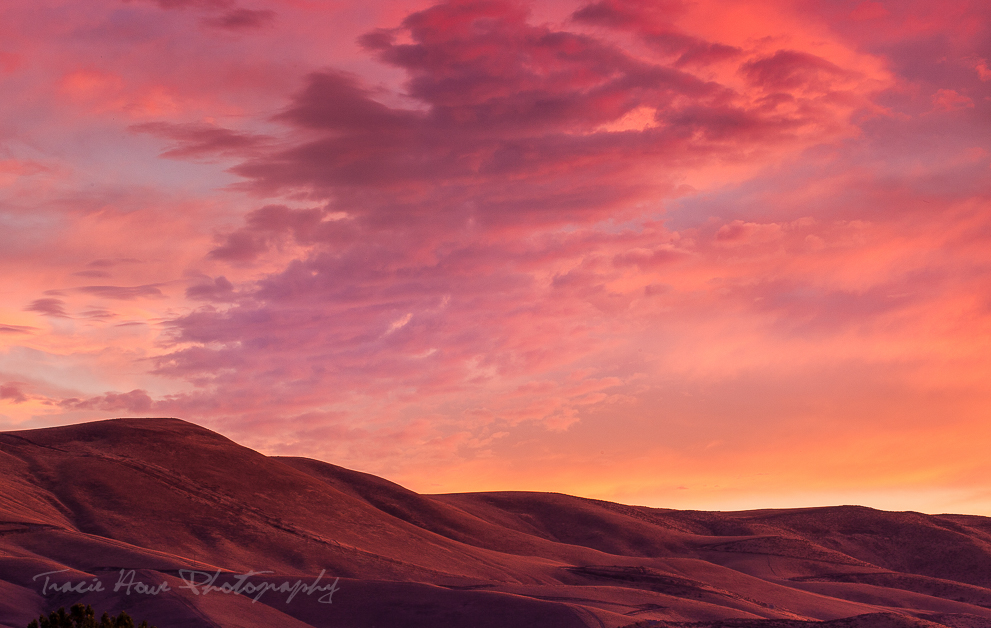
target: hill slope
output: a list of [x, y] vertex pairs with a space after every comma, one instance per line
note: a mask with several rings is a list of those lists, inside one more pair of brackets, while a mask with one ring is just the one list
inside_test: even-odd
[[[117, 419], [64, 427], [0, 433], [0, 625], [20, 627], [43, 611], [80, 602], [149, 619], [159, 626], [290, 627], [604, 627], [676, 625], [762, 627], [809, 626], [932, 626], [991, 627], [991, 520], [980, 517], [885, 512], [854, 506], [722, 513], [649, 509], [556, 494], [518, 493], [420, 495], [385, 480], [314, 460], [265, 456], [200, 427], [175, 419]], [[209, 577], [216, 587], [242, 585], [241, 595], [202, 588]]]

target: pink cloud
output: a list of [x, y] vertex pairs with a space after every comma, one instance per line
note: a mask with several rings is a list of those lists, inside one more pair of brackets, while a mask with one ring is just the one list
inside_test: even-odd
[[0, 326], [0, 333], [9, 334], [21, 334], [30, 333], [37, 328], [28, 326], [14, 325], [8, 325], [4, 324]]
[[63, 317], [68, 316], [63, 307], [65, 302], [60, 299], [54, 298], [43, 298], [34, 300], [26, 309], [29, 311], [34, 311], [49, 316]]
[[73, 410], [92, 410], [112, 411], [125, 410], [132, 413], [145, 413], [151, 410], [153, 403], [151, 397], [144, 390], [133, 390], [127, 393], [107, 393], [103, 395], [86, 399], [69, 398], [60, 401], [59, 405], [65, 408]]
[[73, 289], [79, 292], [86, 294], [90, 294], [105, 298], [117, 300], [131, 300], [136, 298], [149, 297], [159, 297], [164, 296], [157, 285], [127, 286], [97, 285], [92, 286], [83, 286]]
[[273, 246], [277, 246], [288, 238], [302, 244], [309, 244], [329, 236], [334, 218], [340, 217], [332, 214], [330, 220], [326, 220], [327, 212], [319, 209], [294, 210], [282, 205], [269, 205], [249, 213], [246, 217], [246, 226], [225, 236], [221, 246], [210, 251], [209, 256], [215, 259], [235, 261], [251, 261]]
[[933, 96], [933, 102], [937, 110], [948, 111], [953, 111], [962, 109], [973, 108], [974, 104], [970, 98], [959, 93], [954, 90], [940, 89]]
[[986, 81], [991, 80], [991, 70], [989, 70], [987, 62], [983, 59], [981, 59], [976, 62], [975, 67], [976, 72], [977, 71], [978, 75], [982, 81]]
[[272, 25], [276, 15], [274, 11], [268, 10], [255, 10], [241, 8], [230, 11], [218, 17], [204, 19], [204, 23], [212, 27], [236, 31], [248, 29], [256, 29]]
[[227, 301], [234, 300], [236, 296], [233, 284], [223, 276], [219, 276], [212, 282], [198, 283], [186, 289], [186, 296], [191, 299], [209, 301]]
[[820, 89], [827, 88], [832, 79], [837, 77], [842, 78], [848, 76], [849, 72], [822, 58], [808, 53], [790, 50], [779, 50], [772, 55], [747, 62], [741, 66], [741, 72], [753, 83], [769, 91], [816, 88]]
[[585, 5], [573, 13], [572, 19], [579, 23], [603, 26], [636, 32], [648, 45], [667, 56], [675, 57], [675, 66], [695, 65], [702, 66], [739, 57], [743, 51], [737, 47], [716, 42], [711, 42], [684, 32], [677, 28], [674, 22], [685, 13], [685, 5], [677, 2], [643, 3], [618, 0], [605, 0]]
[[898, 464], [950, 484], [950, 461], [982, 459], [974, 438], [939, 441], [936, 464], [911, 447], [888, 452], [881, 435], [912, 433], [929, 443], [935, 424], [955, 435], [981, 433], [987, 389], [986, 326], [988, 106], [986, 9], [976, 3], [770, 2], [758, 20], [750, 2], [648, 3], [611, 0], [573, 7], [491, 1], [379, 6], [172, 1], [114, 2], [31, 27], [22, 61], [0, 88], [12, 95], [0, 146], [0, 186], [6, 206], [0, 238], [9, 303], [0, 328], [4, 415], [35, 424], [149, 412], [189, 417], [270, 452], [301, 453], [386, 474], [430, 491], [522, 487], [651, 500], [676, 499], [657, 486], [729, 485], [746, 492], [739, 468], [768, 474], [761, 490], [783, 492], [829, 476], [844, 491], [858, 481], [840, 462], [862, 446], [890, 462], [871, 482], [898, 484]]
[[130, 126], [131, 130], [140, 133], [146, 133], [174, 141], [176, 146], [163, 152], [162, 157], [184, 159], [220, 155], [233, 155], [242, 156], [269, 140], [267, 137], [234, 131], [207, 124], [174, 124], [159, 122], [151, 122]]
[[762, 224], [754, 223], [746, 223], [740, 220], [736, 220], [720, 227], [714, 236], [717, 244], [733, 246], [740, 244], [767, 244], [781, 239], [784, 235], [784, 229], [777, 223]]
[[[163, 9], [185, 9], [189, 8], [212, 9], [223, 9], [231, 7], [235, 4], [232, 0], [150, 0]], [[129, 2], [133, 0], [121, 0], [124, 2]]]
[[15, 382], [8, 382], [0, 387], [0, 399], [6, 399], [16, 404], [27, 402], [27, 397], [21, 388], [22, 384]]

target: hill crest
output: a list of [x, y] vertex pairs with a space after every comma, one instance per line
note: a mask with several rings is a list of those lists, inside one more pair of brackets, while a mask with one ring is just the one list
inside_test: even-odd
[[[265, 456], [211, 431], [178, 418], [108, 420], [76, 425], [0, 433], [0, 625], [22, 626], [42, 612], [79, 602], [105, 610], [147, 617], [160, 628], [172, 626], [465, 626], [654, 626], [693, 622], [698, 626], [790, 626], [790, 622], [828, 621], [825, 626], [867, 625], [991, 627], [991, 520], [982, 517], [888, 512], [857, 506], [726, 512], [684, 511], [623, 505], [553, 493], [509, 492], [421, 495], [382, 478], [311, 459]], [[270, 593], [257, 602], [230, 594], [200, 595], [184, 583], [183, 572], [218, 573], [230, 578], [250, 573], [255, 583], [339, 577], [340, 590], [331, 606], [307, 596], [291, 601]], [[55, 571], [63, 581], [107, 582], [105, 591], [41, 591], [36, 575]], [[111, 588], [122, 569], [150, 583], [169, 584], [167, 593], [144, 596]]]

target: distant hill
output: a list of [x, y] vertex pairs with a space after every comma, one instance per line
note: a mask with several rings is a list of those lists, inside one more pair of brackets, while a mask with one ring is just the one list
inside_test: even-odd
[[[736, 512], [681, 511], [629, 506], [557, 494], [520, 492], [421, 495], [377, 477], [305, 458], [267, 457], [201, 427], [176, 419], [116, 419], [63, 427], [0, 433], [0, 625], [21, 628], [44, 612], [79, 602], [103, 611], [142, 617], [161, 628], [199, 626], [258, 628], [561, 628], [641, 626], [883, 628], [934, 626], [991, 628], [991, 518], [887, 512], [854, 506]], [[216, 575], [215, 587], [259, 571], [271, 572], [240, 579], [250, 596], [200, 589], [208, 574]], [[323, 571], [312, 592], [287, 590], [297, 583], [311, 585]]]

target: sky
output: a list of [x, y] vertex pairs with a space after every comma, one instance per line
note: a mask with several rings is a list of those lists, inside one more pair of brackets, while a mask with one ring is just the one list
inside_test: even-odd
[[380, 475], [423, 493], [493, 490], [552, 491], [655, 507], [723, 510], [846, 504], [928, 512], [991, 513], [991, 6], [982, 1], [732, 0], [479, 0], [8, 0], [0, 9], [0, 430], [30, 429], [121, 416], [174, 416], [205, 426], [266, 454], [305, 456]]

